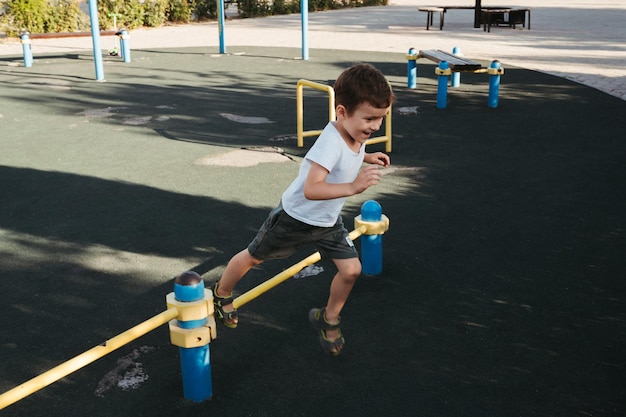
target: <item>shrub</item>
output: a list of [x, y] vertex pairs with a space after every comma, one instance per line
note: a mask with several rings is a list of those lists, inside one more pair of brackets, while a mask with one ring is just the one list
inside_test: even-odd
[[168, 12], [169, 0], [149, 0], [144, 3], [144, 18], [143, 22], [145, 26], [152, 27], [158, 27], [163, 25], [168, 19]]
[[[108, 29], [115, 29], [115, 22], [118, 30], [120, 28], [132, 29], [144, 26], [144, 8], [140, 0], [127, 0], [123, 1], [117, 0], [98, 0], [98, 19], [101, 30]], [[113, 18], [117, 16], [117, 20]]]
[[192, 0], [170, 0], [169, 5], [169, 21], [176, 23], [188, 23], [192, 18], [195, 8]]
[[196, 12], [196, 19], [201, 20], [212, 19], [217, 17], [217, 0], [197, 0], [195, 14]]
[[60, 0], [54, 5], [48, 5], [48, 11], [45, 20], [44, 32], [66, 32], [81, 31], [89, 29], [90, 25], [88, 17], [80, 8], [79, 4], [74, 0]]
[[[101, 29], [114, 29], [114, 16], [116, 16], [117, 28], [133, 29], [144, 26], [155, 27], [161, 26], [167, 22], [186, 23], [195, 20], [211, 19], [217, 17], [217, 0], [98, 0], [98, 18]], [[24, 30], [33, 33], [66, 32], [86, 30], [90, 27], [89, 17], [81, 10], [80, 4], [87, 0], [0, 0], [0, 7], [4, 2], [4, 15], [0, 9], [0, 28], [4, 28], [9, 36], [16, 36]], [[239, 0], [237, 4], [239, 15], [243, 17], [253, 17], [295, 13], [300, 12], [301, 0]], [[386, 5], [389, 0], [308, 0], [308, 11], [320, 11], [352, 7]], [[228, 2], [238, 0], [224, 0]]]
[[49, 6], [47, 0], [9, 0], [6, 4], [7, 15], [9, 18], [10, 34], [15, 35], [23, 31], [27, 31], [33, 33], [43, 33], [45, 28], [46, 14]]

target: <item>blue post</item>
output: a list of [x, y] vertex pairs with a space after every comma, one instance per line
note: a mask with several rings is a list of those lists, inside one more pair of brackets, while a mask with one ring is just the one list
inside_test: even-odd
[[[211, 398], [213, 393], [211, 375], [209, 343], [208, 342], [205, 345], [197, 347], [179, 347], [182, 372], [184, 397], [187, 399], [196, 402], [201, 402]], [[205, 296], [205, 291], [204, 282], [198, 274], [191, 271], [182, 274], [176, 278], [174, 286], [174, 296], [176, 301], [184, 303], [189, 302], [195, 302], [203, 300]], [[186, 321], [177, 321], [177, 327], [184, 329], [194, 329], [204, 327], [207, 323], [207, 317]]]
[[[382, 234], [370, 235], [365, 234], [361, 236], [361, 247], [362, 269], [363, 274], [368, 275], [379, 275], [382, 271]], [[361, 206], [361, 220], [368, 222], [380, 222], [382, 219], [382, 209], [379, 203], [373, 200], [368, 200]]]
[[302, 43], [302, 60], [309, 60], [308, 34], [308, 0], [301, 0], [301, 9]]
[[23, 50], [23, 58], [25, 67], [31, 67], [33, 63], [33, 59], [31, 41], [29, 36], [29, 32], [23, 32], [20, 37]]
[[492, 61], [488, 70], [489, 78], [490, 78], [489, 83], [488, 108], [496, 108], [498, 105], [499, 95], [500, 77], [503, 72], [500, 62], [496, 60]]
[[408, 64], [407, 65], [407, 84], [408, 88], [412, 89], [416, 89], [417, 73], [417, 63], [416, 65], [417, 59], [416, 52], [414, 48], [410, 48], [407, 55]]
[[225, 14], [224, 0], [218, 0], [218, 19], [219, 41], [219, 50], [220, 54], [225, 54], [226, 50], [224, 36], [224, 12]]
[[442, 109], [447, 107], [447, 95], [448, 79], [451, 73], [448, 62], [446, 61], [441, 61], [436, 69], [436, 73], [438, 76], [438, 83], [437, 102], [436, 107]]
[[129, 40], [130, 36], [126, 29], [122, 29], [119, 33], [120, 40], [121, 54], [124, 63], [129, 63], [131, 62], [131, 58], [129, 42]]
[[[460, 86], [460, 73], [458, 72], [454, 72], [451, 76], [451, 87], [455, 88]], [[462, 54], [460, 49], [456, 45], [454, 48], [453, 46], [452, 54], [456, 56], [461, 56]]]
[[88, 0], [90, 17], [92, 38], [94, 59], [96, 76], [96, 80], [100, 81], [104, 80], [103, 62], [100, 41], [100, 31], [98, 17], [98, 13], [97, 0]]

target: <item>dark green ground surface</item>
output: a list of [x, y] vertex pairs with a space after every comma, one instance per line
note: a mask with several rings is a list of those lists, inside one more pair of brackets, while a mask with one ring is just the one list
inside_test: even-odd
[[[325, 357], [307, 320], [308, 309], [324, 304], [334, 267], [323, 261], [324, 273], [285, 283], [243, 307], [238, 330], [220, 329], [219, 338], [211, 343], [214, 398], [198, 405], [183, 399], [178, 353], [164, 326], [86, 368], [1, 411], [2, 416], [48, 417], [213, 416], [624, 416], [626, 334], [625, 275], [626, 225], [626, 102], [567, 80], [521, 69], [505, 68], [498, 109], [487, 109], [488, 76], [466, 75], [461, 88], [450, 91], [448, 109], [435, 109], [436, 82], [432, 65], [419, 64], [419, 89], [407, 90], [405, 55], [312, 50], [310, 62], [296, 60], [299, 50], [240, 48], [246, 53], [221, 56], [199, 49], [133, 51], [130, 65], [107, 57], [105, 64], [106, 83], [95, 82], [90, 53], [37, 58], [30, 70], [13, 65], [20, 57], [0, 59], [0, 316], [0, 392], [4, 392], [164, 310], [175, 275], [192, 268], [213, 283], [232, 254], [244, 247], [297, 171], [304, 150], [295, 147], [295, 82], [301, 78], [328, 83], [353, 61], [371, 61], [389, 77], [399, 98], [394, 110], [392, 165], [380, 186], [350, 200], [344, 214], [349, 224], [365, 199], [378, 199], [392, 224], [385, 238], [384, 274], [360, 279], [343, 313], [346, 348], [339, 358]], [[258, 146], [279, 146], [294, 160], [247, 167], [206, 166], [196, 162], [207, 156]], [[102, 388], [103, 378], [139, 347], [144, 349], [135, 359], [150, 378], [134, 389]], [[268, 263], [250, 273], [237, 289], [245, 291], [311, 253], [307, 249], [288, 261]], [[306, 130], [322, 127], [326, 116], [325, 98], [307, 89], [305, 101]], [[268, 118], [275, 123], [249, 125], [229, 121], [219, 113]], [[399, 108], [418, 106], [417, 114], [401, 115]]]

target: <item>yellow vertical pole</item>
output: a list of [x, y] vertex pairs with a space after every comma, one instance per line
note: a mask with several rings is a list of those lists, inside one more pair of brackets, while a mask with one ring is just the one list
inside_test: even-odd
[[302, 79], [297, 82], [297, 98], [297, 147], [304, 147], [304, 136], [315, 136], [320, 134], [321, 130], [304, 131], [303, 125], [304, 121], [303, 88], [305, 86], [326, 92], [328, 96], [328, 113], [329, 121], [333, 121], [336, 120], [335, 102], [335, 96], [333, 87], [324, 84]]

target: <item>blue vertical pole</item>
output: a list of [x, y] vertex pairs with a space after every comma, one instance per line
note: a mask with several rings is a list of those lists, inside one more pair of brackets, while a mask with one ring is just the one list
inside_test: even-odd
[[99, 26], [97, 0], [88, 0], [90, 17], [93, 48], [94, 59], [96, 76], [96, 80], [100, 81], [104, 80], [104, 73], [102, 55], [100, 41], [100, 30]]
[[441, 61], [439, 64], [437, 74], [438, 72], [438, 83], [437, 102], [436, 107], [442, 109], [447, 107], [447, 92], [448, 78], [450, 74], [449, 65], [447, 61]]
[[24, 32], [20, 37], [23, 50], [23, 56], [24, 66], [28, 68], [32, 66], [33, 62], [32, 49], [31, 41], [29, 37], [29, 32]]
[[407, 67], [407, 84], [408, 88], [412, 89], [416, 89], [417, 71], [417, 67], [416, 63], [417, 59], [416, 52], [414, 48], [410, 48], [408, 52], [407, 58], [408, 62]]
[[[451, 87], [459, 87], [460, 85], [460, 73], [458, 72], [454, 72], [451, 76]], [[452, 54], [456, 56], [460, 56], [461, 54], [461, 50], [456, 45], [454, 48], [453, 46]]]
[[225, 11], [224, 0], [216, 0], [218, 4], [217, 3], [218, 11], [218, 19], [219, 41], [219, 51], [221, 54], [225, 54], [226, 50], [224, 38], [224, 15]]
[[308, 0], [301, 0], [301, 10], [302, 44], [302, 60], [309, 60], [308, 34]]
[[[382, 234], [376, 235], [361, 235], [361, 244], [362, 272], [366, 275], [379, 275], [382, 271]], [[368, 200], [361, 206], [361, 220], [371, 222], [378, 222], [382, 220], [382, 209], [379, 203], [373, 200]]]
[[122, 29], [119, 36], [120, 38], [121, 53], [123, 61], [123, 62], [128, 63], [132, 62], [131, 61], [130, 49], [129, 40], [130, 36], [126, 29]]
[[496, 108], [498, 105], [501, 68], [502, 68], [500, 62], [496, 60], [492, 61], [488, 70], [490, 81], [489, 79], [489, 83], [488, 108]]
[[[210, 354], [208, 342], [205, 346], [187, 348], [179, 347], [183, 382], [183, 389], [185, 398], [195, 402], [201, 402], [211, 398], [213, 393], [211, 375]], [[174, 294], [176, 301], [185, 302], [192, 302], [204, 299], [204, 282], [198, 274], [191, 271], [182, 274], [176, 278], [174, 286]], [[207, 324], [206, 316], [204, 319], [185, 321], [177, 321], [178, 328], [191, 329], [201, 327]]]

